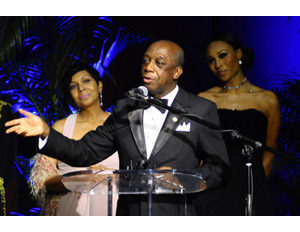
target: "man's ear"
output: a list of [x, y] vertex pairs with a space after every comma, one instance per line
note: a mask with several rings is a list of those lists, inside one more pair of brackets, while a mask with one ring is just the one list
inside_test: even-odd
[[182, 66], [178, 66], [177, 68], [176, 66], [175, 72], [173, 78], [176, 80], [180, 77], [183, 72], [183, 70]]

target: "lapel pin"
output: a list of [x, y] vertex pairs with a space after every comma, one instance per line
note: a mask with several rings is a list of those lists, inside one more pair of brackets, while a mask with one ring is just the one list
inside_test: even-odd
[[179, 119], [175, 116], [172, 118], [173, 122], [177, 122], [178, 120]]

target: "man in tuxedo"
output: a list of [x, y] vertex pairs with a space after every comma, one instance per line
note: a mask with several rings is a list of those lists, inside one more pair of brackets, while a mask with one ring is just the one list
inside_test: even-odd
[[[207, 188], [215, 187], [221, 184], [224, 176], [229, 171], [229, 164], [225, 146], [220, 132], [186, 118], [167, 111], [163, 112], [153, 106], [145, 108], [137, 101], [127, 98], [119, 100], [114, 110], [103, 126], [99, 126], [96, 130], [88, 133], [79, 141], [70, 140], [54, 130], [36, 116], [28, 112], [20, 110], [27, 118], [11, 121], [5, 126], [14, 126], [7, 130], [8, 134], [13, 131], [26, 136], [41, 135], [45, 144], [40, 152], [63, 161], [73, 166], [88, 166], [96, 163], [108, 157], [116, 151], [119, 153], [120, 169], [125, 169], [130, 166], [147, 169], [170, 168], [181, 170], [196, 170], [200, 172], [206, 182]], [[144, 83], [152, 97], [158, 99], [167, 99], [167, 105], [197, 116], [212, 123], [219, 124], [216, 108], [215, 104], [205, 99], [190, 94], [178, 87], [177, 82], [183, 71], [184, 53], [180, 46], [170, 41], [163, 40], [152, 43], [145, 53], [141, 70]], [[152, 215], [184, 215], [184, 198], [179, 195], [162, 195], [153, 195]], [[120, 195], [118, 204], [117, 215], [148, 215], [147, 197], [140, 195]], [[187, 215], [195, 215], [195, 210], [193, 204], [193, 195], [187, 195]]]

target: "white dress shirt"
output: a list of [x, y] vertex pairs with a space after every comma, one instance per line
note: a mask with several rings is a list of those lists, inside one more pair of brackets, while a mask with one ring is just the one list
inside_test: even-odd
[[[145, 139], [146, 149], [147, 159], [149, 159], [155, 144], [160, 131], [164, 122], [169, 111], [167, 110], [163, 113], [160, 112], [156, 107], [152, 106], [145, 110], [144, 109], [143, 122], [144, 133]], [[168, 101], [168, 106], [171, 106], [178, 92], [178, 87], [176, 84], [176, 87], [169, 93], [165, 96], [161, 98], [163, 99], [167, 99]]]

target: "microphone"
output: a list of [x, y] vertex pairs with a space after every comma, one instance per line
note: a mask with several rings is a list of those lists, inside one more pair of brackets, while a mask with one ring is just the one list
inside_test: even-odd
[[239, 132], [233, 130], [231, 133], [231, 136], [234, 138], [236, 138], [249, 143], [255, 145], [256, 148], [261, 148], [263, 146], [261, 142], [253, 140], [247, 137], [240, 134], [239, 133]]
[[138, 86], [140, 87], [129, 90], [127, 94], [128, 96], [129, 97], [135, 99], [148, 99], [148, 89], [144, 86]]

